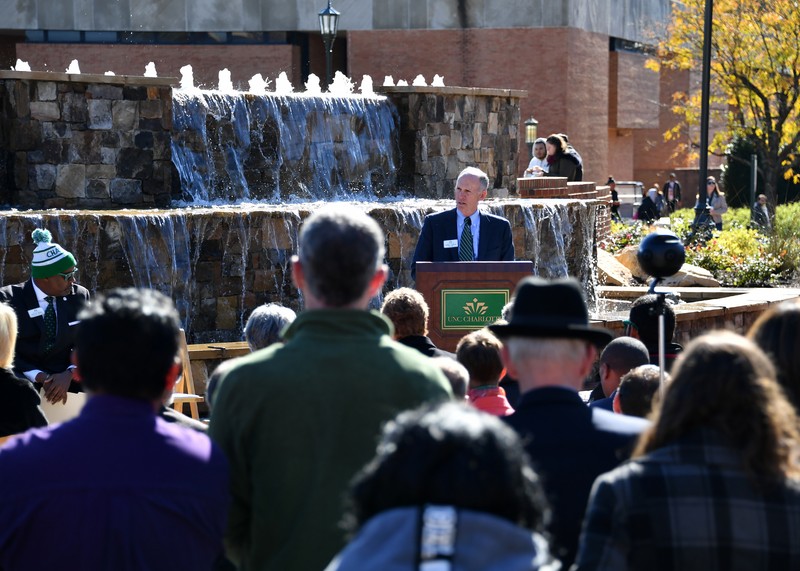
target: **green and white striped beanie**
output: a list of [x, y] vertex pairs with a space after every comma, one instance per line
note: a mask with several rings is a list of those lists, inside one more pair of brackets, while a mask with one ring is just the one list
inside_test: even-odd
[[48, 278], [64, 272], [76, 265], [76, 261], [73, 255], [57, 244], [52, 242], [52, 235], [48, 230], [42, 229], [35, 229], [32, 233], [32, 238], [36, 245], [33, 252], [33, 257], [31, 267], [31, 276], [34, 278]]

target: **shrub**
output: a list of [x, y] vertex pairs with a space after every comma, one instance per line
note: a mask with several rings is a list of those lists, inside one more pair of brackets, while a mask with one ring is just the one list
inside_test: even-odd
[[651, 230], [649, 226], [639, 221], [635, 221], [632, 223], [617, 222], [612, 220], [611, 225], [611, 231], [609, 237], [603, 242], [598, 245], [614, 255], [629, 245], [638, 245], [641, 241]]

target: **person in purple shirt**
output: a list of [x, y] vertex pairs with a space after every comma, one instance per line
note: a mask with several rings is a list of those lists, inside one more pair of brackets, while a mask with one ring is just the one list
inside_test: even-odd
[[210, 570], [221, 553], [229, 499], [228, 465], [221, 451], [203, 434], [165, 421], [157, 416], [164, 392], [171, 390], [182, 369], [178, 356], [179, 318], [171, 300], [154, 290], [116, 289], [99, 298], [80, 313], [73, 359], [89, 399], [78, 417], [62, 424], [28, 431], [0, 447], [0, 568], [8, 570], [45, 569], [76, 570]]

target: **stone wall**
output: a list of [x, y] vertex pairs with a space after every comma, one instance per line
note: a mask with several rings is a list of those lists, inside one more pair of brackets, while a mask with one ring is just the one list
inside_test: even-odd
[[563, 177], [542, 177], [521, 178], [517, 180], [518, 194], [521, 198], [548, 199], [552, 198], [561, 199], [569, 199], [590, 200], [596, 202], [596, 211], [595, 224], [596, 240], [600, 242], [609, 236], [611, 228], [610, 206], [611, 198], [610, 187], [587, 181], [575, 182], [569, 182]]
[[0, 172], [0, 201], [22, 208], [109, 208], [169, 205], [172, 180], [170, 133], [172, 117], [171, 79], [9, 72], [0, 72], [0, 162], [6, 166]]
[[411, 190], [415, 196], [438, 198], [451, 197], [458, 174], [467, 166], [476, 166], [488, 173], [491, 188], [504, 188], [515, 192], [518, 150], [519, 100], [527, 95], [526, 91], [449, 87], [380, 87], [380, 91], [391, 98], [398, 110], [400, 118], [400, 146], [402, 163], [398, 171], [398, 186]]

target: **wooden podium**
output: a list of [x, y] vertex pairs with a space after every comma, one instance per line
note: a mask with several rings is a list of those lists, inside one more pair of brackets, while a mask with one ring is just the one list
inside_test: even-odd
[[493, 323], [499, 318], [503, 307], [510, 299], [519, 280], [533, 274], [533, 264], [530, 260], [510, 262], [416, 262], [416, 288], [424, 297], [430, 308], [429, 324], [429, 337], [441, 349], [454, 351], [458, 342], [465, 334]]

